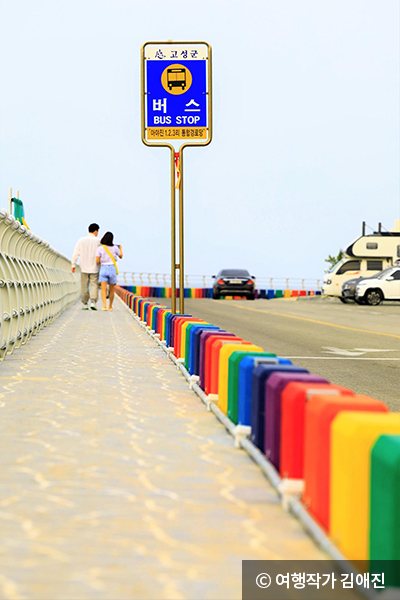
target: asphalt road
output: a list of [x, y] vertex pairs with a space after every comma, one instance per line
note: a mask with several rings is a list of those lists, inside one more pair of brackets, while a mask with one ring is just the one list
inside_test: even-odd
[[326, 378], [332, 382], [348, 387], [360, 394], [365, 394], [384, 401], [392, 410], [400, 411], [400, 303], [385, 303], [377, 307], [360, 306], [353, 304], [344, 304], [332, 299], [305, 300], [301, 301], [287, 300], [262, 300], [250, 301], [185, 299], [185, 312], [205, 320], [233, 332], [243, 338], [283, 357], [290, 358], [294, 363]]

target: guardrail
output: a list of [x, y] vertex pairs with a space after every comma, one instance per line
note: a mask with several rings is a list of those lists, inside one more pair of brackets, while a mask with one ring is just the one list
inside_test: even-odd
[[[263, 276], [256, 278], [256, 286], [259, 290], [263, 289], [298, 290], [308, 290], [321, 291], [321, 282], [319, 279], [270, 277]], [[118, 279], [119, 285], [126, 286], [157, 287], [171, 287], [171, 275], [164, 273], [126, 272], [121, 272]], [[185, 275], [185, 288], [212, 288], [214, 281], [211, 275]]]
[[80, 291], [79, 273], [72, 274], [70, 260], [52, 248], [49, 243], [36, 236], [3, 209], [0, 209], [0, 360], [4, 360], [6, 356], [27, 342], [43, 328], [56, 319], [64, 310], [78, 299]]

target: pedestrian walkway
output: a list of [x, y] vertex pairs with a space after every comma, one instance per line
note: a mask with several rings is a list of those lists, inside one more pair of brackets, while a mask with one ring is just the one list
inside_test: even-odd
[[233, 448], [233, 440], [189, 388], [187, 383], [165, 354], [136, 322], [118, 299], [113, 312], [82, 311], [78, 303], [0, 366], [0, 431], [1, 446], [0, 497], [0, 598], [46, 600], [237, 599], [241, 597], [241, 559], [325, 559], [294, 518], [284, 513], [272, 488], [246, 453]]

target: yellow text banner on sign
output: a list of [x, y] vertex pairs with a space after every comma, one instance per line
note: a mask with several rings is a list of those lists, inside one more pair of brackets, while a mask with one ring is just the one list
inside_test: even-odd
[[207, 128], [147, 128], [147, 138], [152, 140], [165, 139], [207, 139]]

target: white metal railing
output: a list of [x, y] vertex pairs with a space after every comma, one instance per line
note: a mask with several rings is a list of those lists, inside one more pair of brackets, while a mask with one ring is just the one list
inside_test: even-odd
[[36, 236], [3, 209], [0, 209], [0, 360], [4, 360], [5, 357], [30, 339], [44, 327], [55, 320], [64, 310], [78, 299], [80, 293], [79, 272], [72, 274], [70, 260], [52, 248], [48, 243]]
[[[296, 278], [266, 277], [256, 277], [256, 285], [258, 289], [285, 289], [308, 290], [312, 289], [315, 291], [321, 289], [320, 279]], [[171, 283], [171, 275], [163, 273], [125, 272], [119, 274], [118, 283], [121, 285], [129, 285], [159, 287], [170, 287]], [[185, 287], [190, 288], [211, 288], [213, 284], [214, 280], [211, 275], [185, 275]]]

